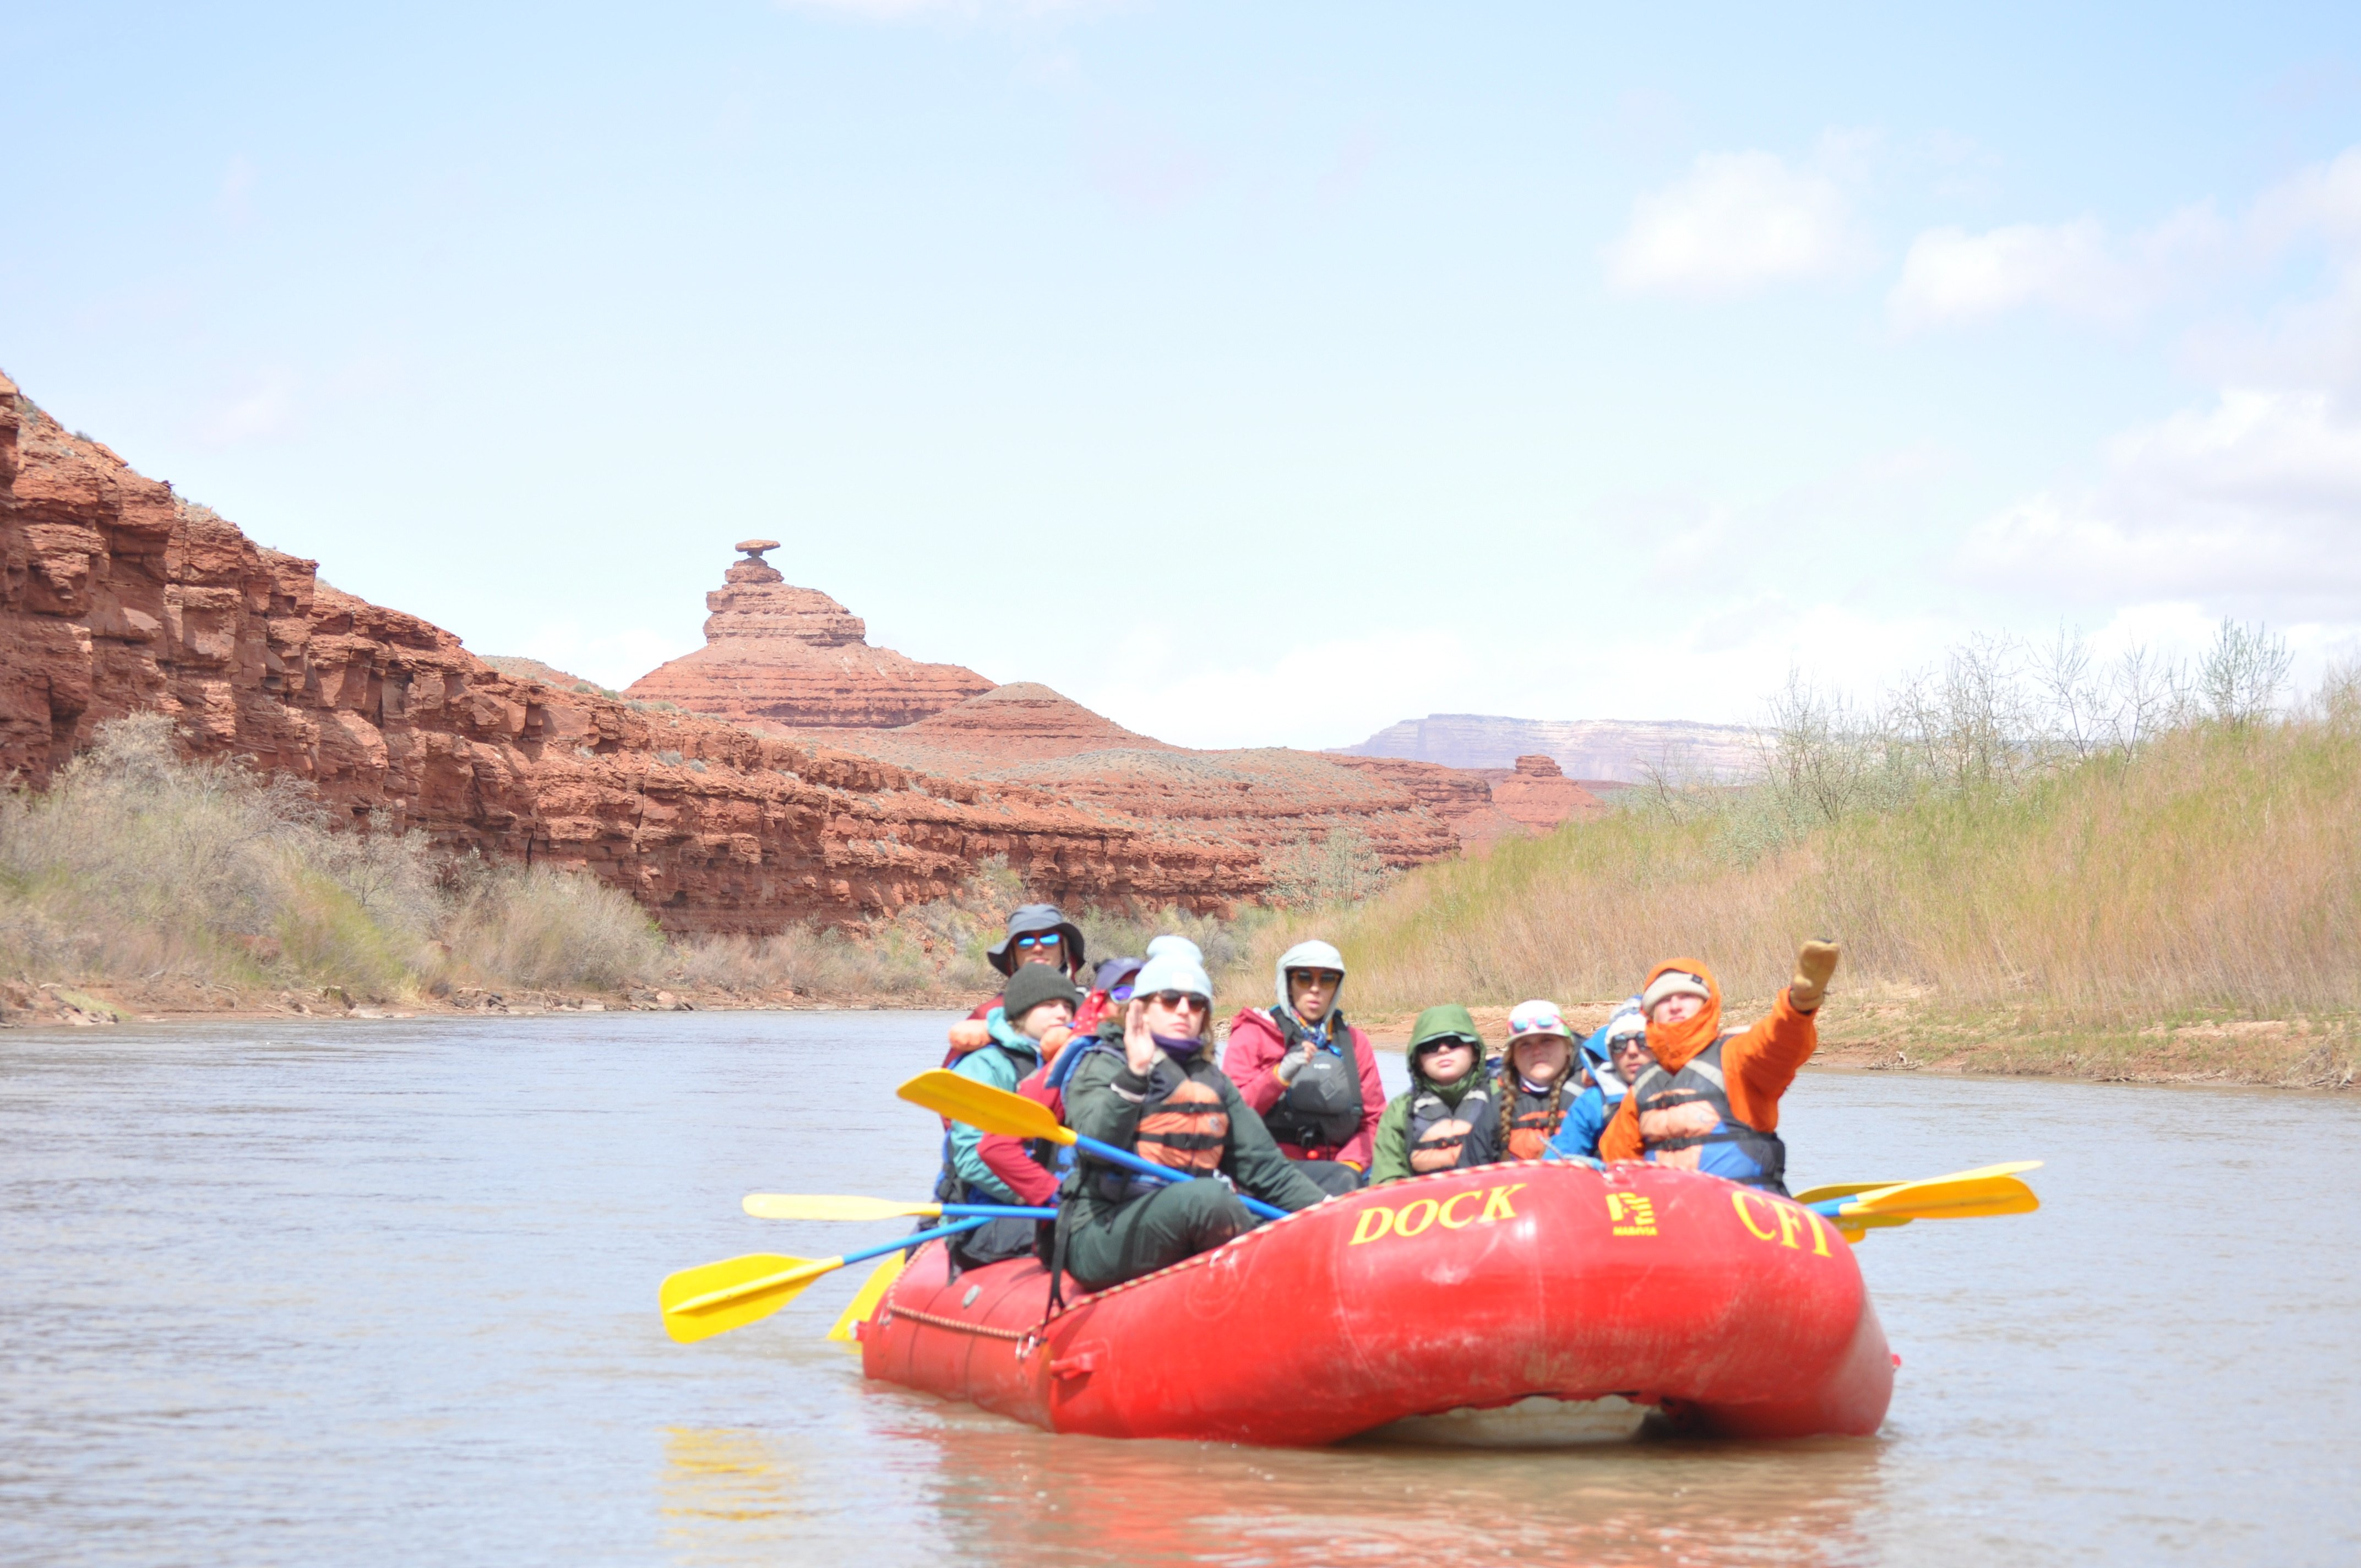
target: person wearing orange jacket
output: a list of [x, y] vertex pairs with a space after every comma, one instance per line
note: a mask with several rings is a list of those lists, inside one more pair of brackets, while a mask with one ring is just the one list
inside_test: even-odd
[[1784, 1193], [1785, 1146], [1776, 1133], [1780, 1100], [1817, 1044], [1815, 1017], [1840, 954], [1837, 944], [1815, 939], [1802, 944], [1790, 984], [1775, 1000], [1771, 1013], [1742, 1031], [1723, 1031], [1719, 984], [1706, 964], [1678, 958], [1652, 970], [1642, 992], [1648, 1045], [1656, 1060], [1642, 1071], [1599, 1138], [1598, 1157], [1609, 1161], [1642, 1160], [1686, 1168]]

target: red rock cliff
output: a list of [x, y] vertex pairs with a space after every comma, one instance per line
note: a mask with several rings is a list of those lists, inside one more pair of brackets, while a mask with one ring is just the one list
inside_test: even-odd
[[[864, 755], [501, 674], [436, 626], [340, 592], [318, 579], [314, 563], [258, 546], [228, 521], [131, 470], [109, 449], [60, 430], [0, 375], [0, 773], [35, 788], [106, 719], [149, 708], [172, 717], [192, 755], [237, 757], [311, 781], [330, 805], [371, 829], [422, 829], [442, 846], [581, 868], [632, 893], [675, 930], [771, 931], [804, 916], [843, 921], [945, 895], [986, 858], [1004, 854], [1038, 894], [1077, 900], [1134, 899], [1218, 909], [1263, 893], [1272, 874], [1261, 850], [1343, 825], [1362, 826], [1389, 861], [1405, 865], [1452, 852], [1452, 835], [1405, 790], [1301, 753], [1180, 753], [1111, 725], [1035, 686], [944, 722], [907, 757]], [[1060, 760], [1071, 748], [1114, 746], [1115, 762], [1081, 789]], [[977, 739], [1014, 729], [1026, 739], [994, 756], [970, 757]], [[961, 760], [1003, 764], [965, 777], [946, 767]]]
[[746, 556], [727, 569], [724, 587], [708, 594], [707, 647], [660, 666], [627, 689], [629, 697], [672, 702], [693, 711], [743, 722], [763, 721], [797, 729], [886, 728], [910, 724], [993, 688], [993, 683], [961, 666], [923, 663], [866, 643], [864, 622], [822, 591], [790, 585], [763, 557], [775, 541], [748, 540], [737, 546]]

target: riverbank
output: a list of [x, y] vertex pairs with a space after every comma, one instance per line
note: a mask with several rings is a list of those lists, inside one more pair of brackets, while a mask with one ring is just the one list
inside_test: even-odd
[[[1906, 998], [1838, 994], [1826, 1011], [1816, 1067], [1955, 1076], [2040, 1077], [2093, 1081], [2350, 1091], [2361, 1085], [2361, 1017], [2191, 1018], [2125, 1031], [2067, 1031], [2019, 1025], [2006, 1016], [1945, 1017]], [[612, 991], [463, 990], [447, 996], [399, 1001], [359, 1000], [337, 987], [240, 994], [176, 986], [88, 989], [0, 982], [0, 1029], [297, 1017], [350, 1021], [462, 1019], [642, 1012], [688, 1013], [888, 1011], [932, 1014], [966, 1011], [983, 998], [981, 991], [933, 991], [918, 994], [634, 984]], [[1415, 1013], [1356, 1015], [1378, 1049], [1405, 1049]], [[1564, 1007], [1569, 1023], [1587, 1030], [1605, 1023], [1615, 1003], [1589, 1000]], [[1488, 1039], [1504, 1040], [1509, 1007], [1478, 1005], [1470, 1011]], [[1730, 1008], [1732, 1018], [1749, 1017], [1768, 1005], [1768, 998]]]

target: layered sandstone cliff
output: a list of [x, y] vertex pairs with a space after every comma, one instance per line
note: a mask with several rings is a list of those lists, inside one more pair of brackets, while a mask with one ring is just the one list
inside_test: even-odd
[[757, 539], [740, 543], [744, 557], [726, 569], [724, 587], [707, 595], [706, 647], [662, 665], [627, 688], [627, 697], [671, 702], [689, 710], [741, 722], [764, 722], [796, 729], [876, 729], [907, 725], [993, 688], [993, 683], [961, 666], [925, 663], [866, 643], [864, 620], [819, 590], [790, 585], [763, 557], [778, 542]]
[[[1037, 683], [1018, 683], [994, 689], [920, 722], [890, 731], [827, 731], [833, 743], [900, 766], [945, 773], [994, 787], [1016, 786], [1039, 791], [1106, 822], [1132, 824], [1149, 839], [1176, 847], [1243, 851], [1268, 868], [1303, 844], [1320, 842], [1339, 828], [1356, 836], [1380, 862], [1397, 869], [1450, 856], [1461, 840], [1420, 793], [1350, 760], [1282, 749], [1192, 751], [1142, 736]], [[1480, 779], [1466, 782], [1480, 795]]]
[[[1187, 753], [1123, 729], [1041, 687], [993, 688], [968, 671], [915, 701], [933, 717], [898, 730], [842, 729], [849, 717], [902, 713], [857, 681], [843, 698], [803, 687], [822, 729], [787, 736], [607, 696], [587, 684], [501, 672], [429, 623], [345, 594], [319, 580], [314, 563], [258, 546], [226, 521], [133, 471], [104, 445], [65, 433], [0, 376], [0, 774], [36, 788], [106, 720], [142, 709], [170, 715], [187, 750], [302, 778], [357, 830], [421, 830], [444, 848], [580, 868], [629, 891], [675, 930], [772, 931], [796, 919], [853, 920], [947, 894], [988, 858], [1002, 855], [1041, 896], [1226, 908], [1271, 886], [1272, 852], [1349, 827], [1395, 866], [1451, 854], [1455, 837], [1413, 791], [1342, 761], [1296, 751]], [[714, 616], [802, 632], [735, 641], [862, 651], [860, 621], [820, 594], [802, 599], [768, 592], [714, 604]], [[731, 587], [783, 586], [754, 552]]]
[[1012, 783], [987, 789], [818, 746], [500, 674], [436, 626], [345, 594], [319, 580], [314, 563], [257, 546], [232, 524], [132, 471], [105, 446], [65, 433], [0, 376], [0, 773], [35, 788], [105, 720], [147, 708], [170, 715], [191, 754], [237, 758], [309, 781], [336, 811], [366, 829], [421, 829], [444, 847], [580, 867], [629, 890], [675, 930], [774, 930], [795, 918], [852, 919], [947, 894], [988, 856], [1003, 855], [1045, 894], [1137, 897], [1217, 907], [1259, 892], [1264, 878], [1252, 852], [1202, 846], [1185, 853], [1154, 835]]

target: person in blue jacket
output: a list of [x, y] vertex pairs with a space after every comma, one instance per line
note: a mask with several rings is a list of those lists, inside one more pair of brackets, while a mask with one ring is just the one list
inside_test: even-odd
[[1646, 1021], [1637, 996], [1628, 999], [1602, 1027], [1583, 1041], [1579, 1050], [1590, 1081], [1568, 1109], [1561, 1127], [1548, 1146], [1545, 1157], [1597, 1159], [1598, 1139], [1639, 1071], [1652, 1060], [1646, 1042]]

